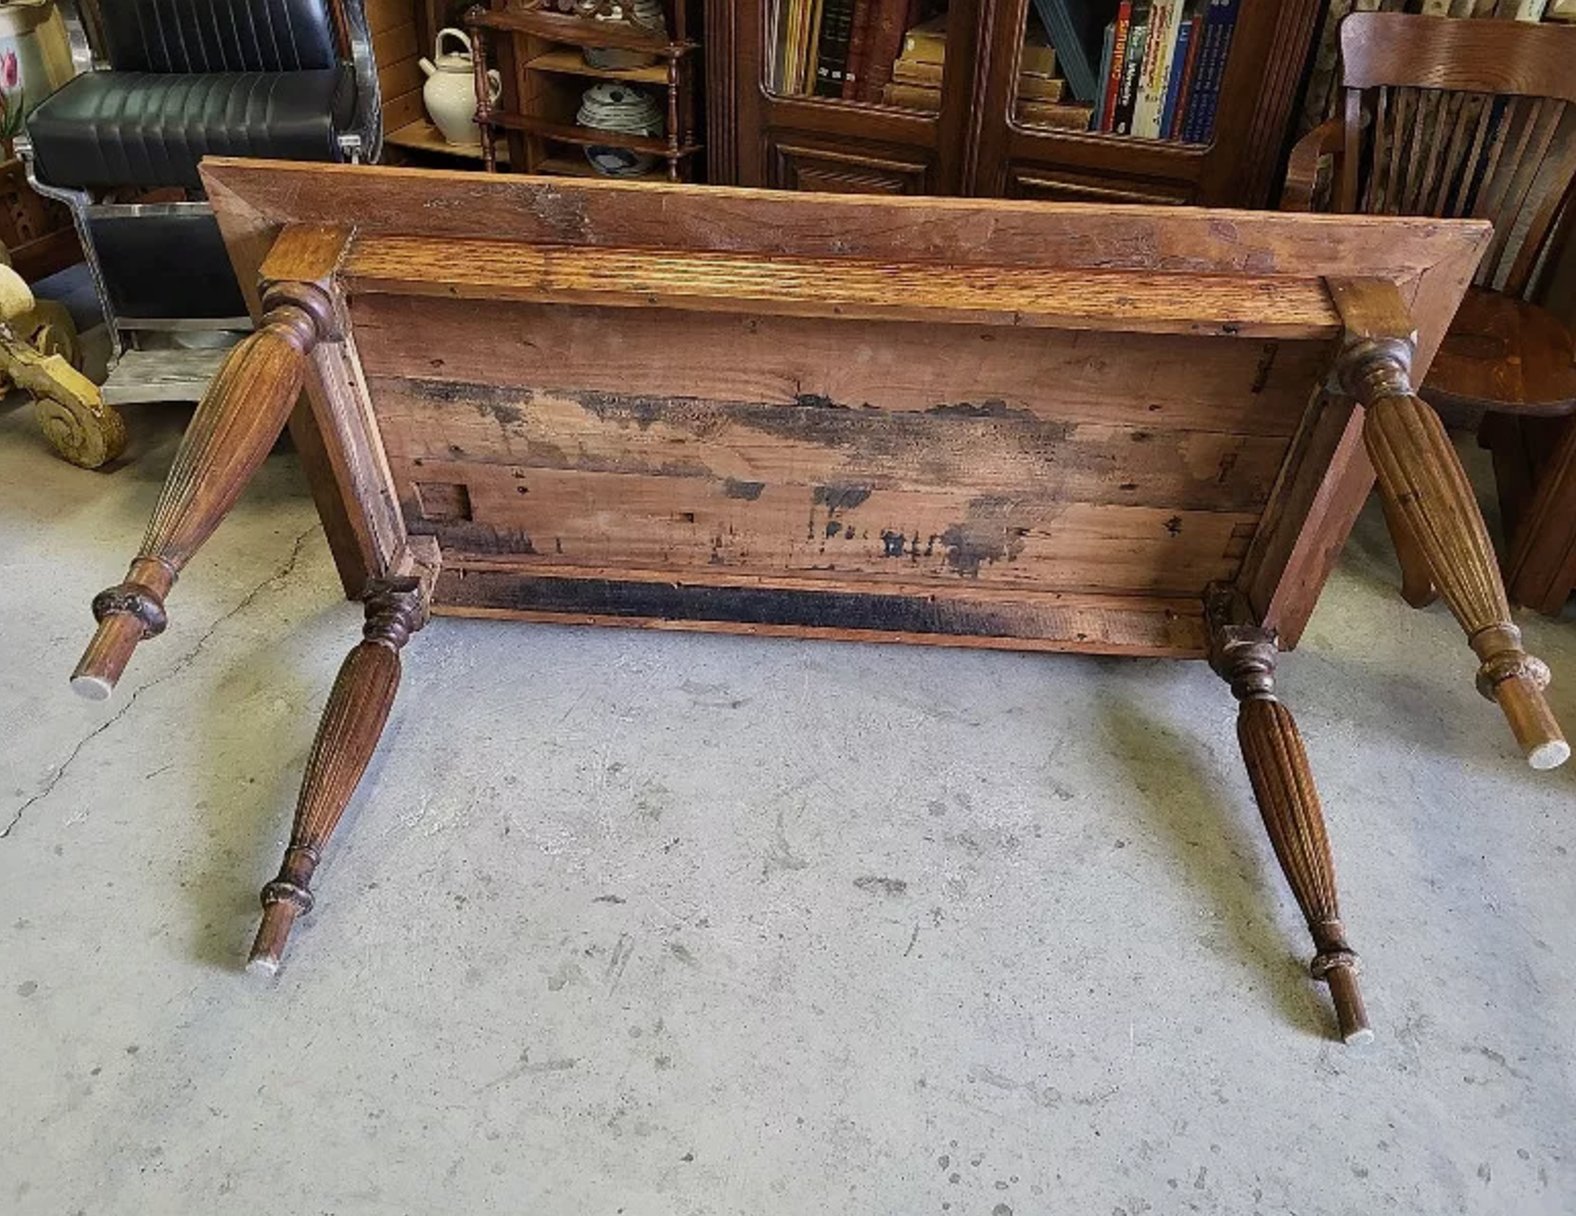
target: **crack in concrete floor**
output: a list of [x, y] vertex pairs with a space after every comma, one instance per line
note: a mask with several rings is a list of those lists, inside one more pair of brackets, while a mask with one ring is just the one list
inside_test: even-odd
[[322, 529], [318, 522], [295, 538], [289, 555], [281, 565], [261, 580], [230, 609], [217, 618], [192, 647], [165, 672], [150, 679], [135, 689], [116, 713], [80, 739], [60, 764], [56, 766], [41, 790], [25, 799], [11, 815], [0, 833], [0, 840], [8, 839], [30, 810], [47, 799], [58, 786], [86, 746], [119, 722], [127, 715], [143, 693], [181, 675], [201, 655], [209, 642], [222, 626], [248, 609], [266, 587], [291, 575], [299, 562], [307, 539]]

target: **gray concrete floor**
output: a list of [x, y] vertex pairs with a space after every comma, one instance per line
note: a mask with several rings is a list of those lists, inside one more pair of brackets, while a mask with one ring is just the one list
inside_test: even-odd
[[[260, 884], [274, 873], [315, 719], [360, 615], [339, 598], [325, 543], [292, 458], [277, 454], [178, 589], [170, 633], [142, 649], [116, 700], [97, 706], [70, 697], [64, 679], [91, 627], [86, 605], [134, 550], [182, 419], [169, 408], [134, 412], [132, 463], [105, 476], [57, 463], [15, 408], [0, 413], [0, 721], [7, 743], [0, 781], [0, 1213], [62, 1213], [784, 1213], [1137, 1216], [1141, 1213], [1573, 1213], [1576, 1200], [1576, 769], [1538, 776], [1520, 764], [1498, 715], [1471, 690], [1472, 661], [1443, 608], [1416, 615], [1401, 605], [1379, 521], [1367, 516], [1282, 682], [1319, 774], [1378, 1041], [1365, 1051], [1334, 1044], [1324, 993], [1305, 978], [1306, 937], [1261, 830], [1237, 755], [1227, 691], [1200, 665], [746, 640], [439, 620], [407, 650], [407, 680], [382, 750], [319, 875], [319, 903], [272, 982], [242, 973]], [[1576, 628], [1530, 619], [1527, 636], [1557, 670], [1556, 706], [1576, 726]]]

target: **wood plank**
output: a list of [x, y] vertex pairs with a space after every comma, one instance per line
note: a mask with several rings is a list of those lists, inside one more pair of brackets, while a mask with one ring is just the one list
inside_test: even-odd
[[438, 538], [447, 560], [529, 558], [533, 564], [663, 569], [675, 574], [717, 567], [764, 575], [821, 571], [859, 583], [874, 579], [962, 581], [1046, 589], [1201, 595], [1208, 583], [1234, 579], [1255, 528], [1255, 514], [1204, 512], [1066, 502], [1047, 494], [997, 495], [975, 493], [971, 487], [877, 491], [850, 484], [779, 485], [424, 460], [420, 466], [389, 456], [409, 531]]
[[368, 174], [357, 167], [209, 158], [201, 167], [210, 197], [219, 211], [241, 204], [277, 223], [292, 221], [335, 223], [354, 213], [359, 232], [457, 238], [492, 232], [525, 242], [580, 244], [595, 248], [687, 249], [811, 258], [854, 254], [876, 260], [1070, 270], [1128, 270], [1300, 277], [1375, 276], [1409, 281], [1457, 253], [1475, 263], [1492, 230], [1486, 223], [1456, 220], [1219, 211], [1161, 206], [1112, 207], [1006, 200], [799, 195], [794, 192], [557, 179], [385, 167]]
[[377, 384], [399, 377], [601, 393], [628, 393], [776, 404], [924, 411], [940, 407], [1028, 413], [1062, 422], [1288, 437], [1297, 431], [1313, 385], [1324, 378], [1331, 359], [1330, 344], [1147, 336], [1139, 353], [1132, 336], [963, 325], [853, 321], [619, 309], [500, 302], [488, 304], [485, 342], [475, 340], [476, 305], [465, 301], [372, 295], [350, 301], [359, 350]]
[[413, 60], [423, 53], [418, 51], [416, 26], [413, 18], [373, 34], [373, 45], [374, 61], [380, 65], [397, 63], [403, 60]]
[[404, 22], [412, 22], [414, 18], [414, 8], [412, 0], [365, 0], [365, 10], [367, 23], [370, 33], [375, 36]]
[[1317, 399], [1287, 457], [1285, 469], [1267, 507], [1238, 581], [1260, 622], [1279, 633], [1282, 646], [1289, 650], [1297, 645], [1323, 587], [1372, 488], [1374, 475], [1362, 442], [1363, 411], [1344, 395], [1324, 394]]
[[412, 92], [396, 98], [384, 105], [384, 117], [391, 125], [390, 129], [396, 131], [408, 128], [412, 124], [424, 120], [425, 113], [419, 92]]
[[523, 388], [501, 389], [451, 382], [375, 379], [369, 384], [390, 458], [420, 467], [424, 462], [453, 460], [463, 450], [465, 463], [700, 478], [746, 485], [858, 484], [874, 490], [917, 490], [964, 485], [981, 494], [1032, 494], [1082, 502], [1252, 513], [1262, 510], [1289, 445], [1284, 438], [1065, 422], [1004, 406], [941, 406], [919, 411], [776, 404]]
[[986, 589], [895, 585], [861, 592], [830, 588], [818, 580], [775, 579], [769, 583], [710, 572], [675, 580], [670, 574], [633, 570], [556, 572], [457, 565], [447, 558], [436, 588], [435, 611], [441, 614], [544, 622], [851, 641], [965, 646], [980, 648], [1199, 659], [1208, 653], [1200, 601], [1040, 593], [1000, 593]]
[[761, 258], [697, 252], [673, 253], [535, 245], [503, 240], [454, 240], [437, 249], [428, 239], [389, 236], [357, 238], [341, 273], [351, 291], [433, 295], [466, 299], [548, 301], [640, 308], [653, 307], [873, 319], [920, 319], [992, 325], [1303, 338], [1334, 336], [1340, 320], [1322, 283], [1284, 277], [1210, 276], [1122, 271], [1059, 271], [1010, 267], [962, 268], [850, 259]]

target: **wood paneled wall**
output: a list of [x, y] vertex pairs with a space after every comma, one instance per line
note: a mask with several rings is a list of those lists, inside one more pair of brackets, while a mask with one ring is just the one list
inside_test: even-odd
[[385, 131], [393, 132], [423, 116], [421, 92], [424, 78], [417, 62], [420, 55], [431, 55], [431, 46], [423, 46], [423, 0], [366, 0], [367, 15], [378, 69]]

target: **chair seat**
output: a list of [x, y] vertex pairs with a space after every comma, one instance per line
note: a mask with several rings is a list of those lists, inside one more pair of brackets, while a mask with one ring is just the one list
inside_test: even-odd
[[1572, 335], [1563, 323], [1544, 308], [1510, 296], [1475, 288], [1467, 294], [1431, 368], [1421, 394], [1433, 404], [1486, 408], [1519, 414], [1558, 415], [1576, 411], [1576, 376]]
[[355, 100], [354, 72], [344, 68], [274, 73], [160, 74], [109, 71], [83, 74], [41, 103], [29, 117], [28, 130], [34, 146], [39, 180], [52, 185], [72, 188], [201, 186], [197, 165], [205, 155], [329, 161], [342, 159], [335, 137], [351, 123]]

